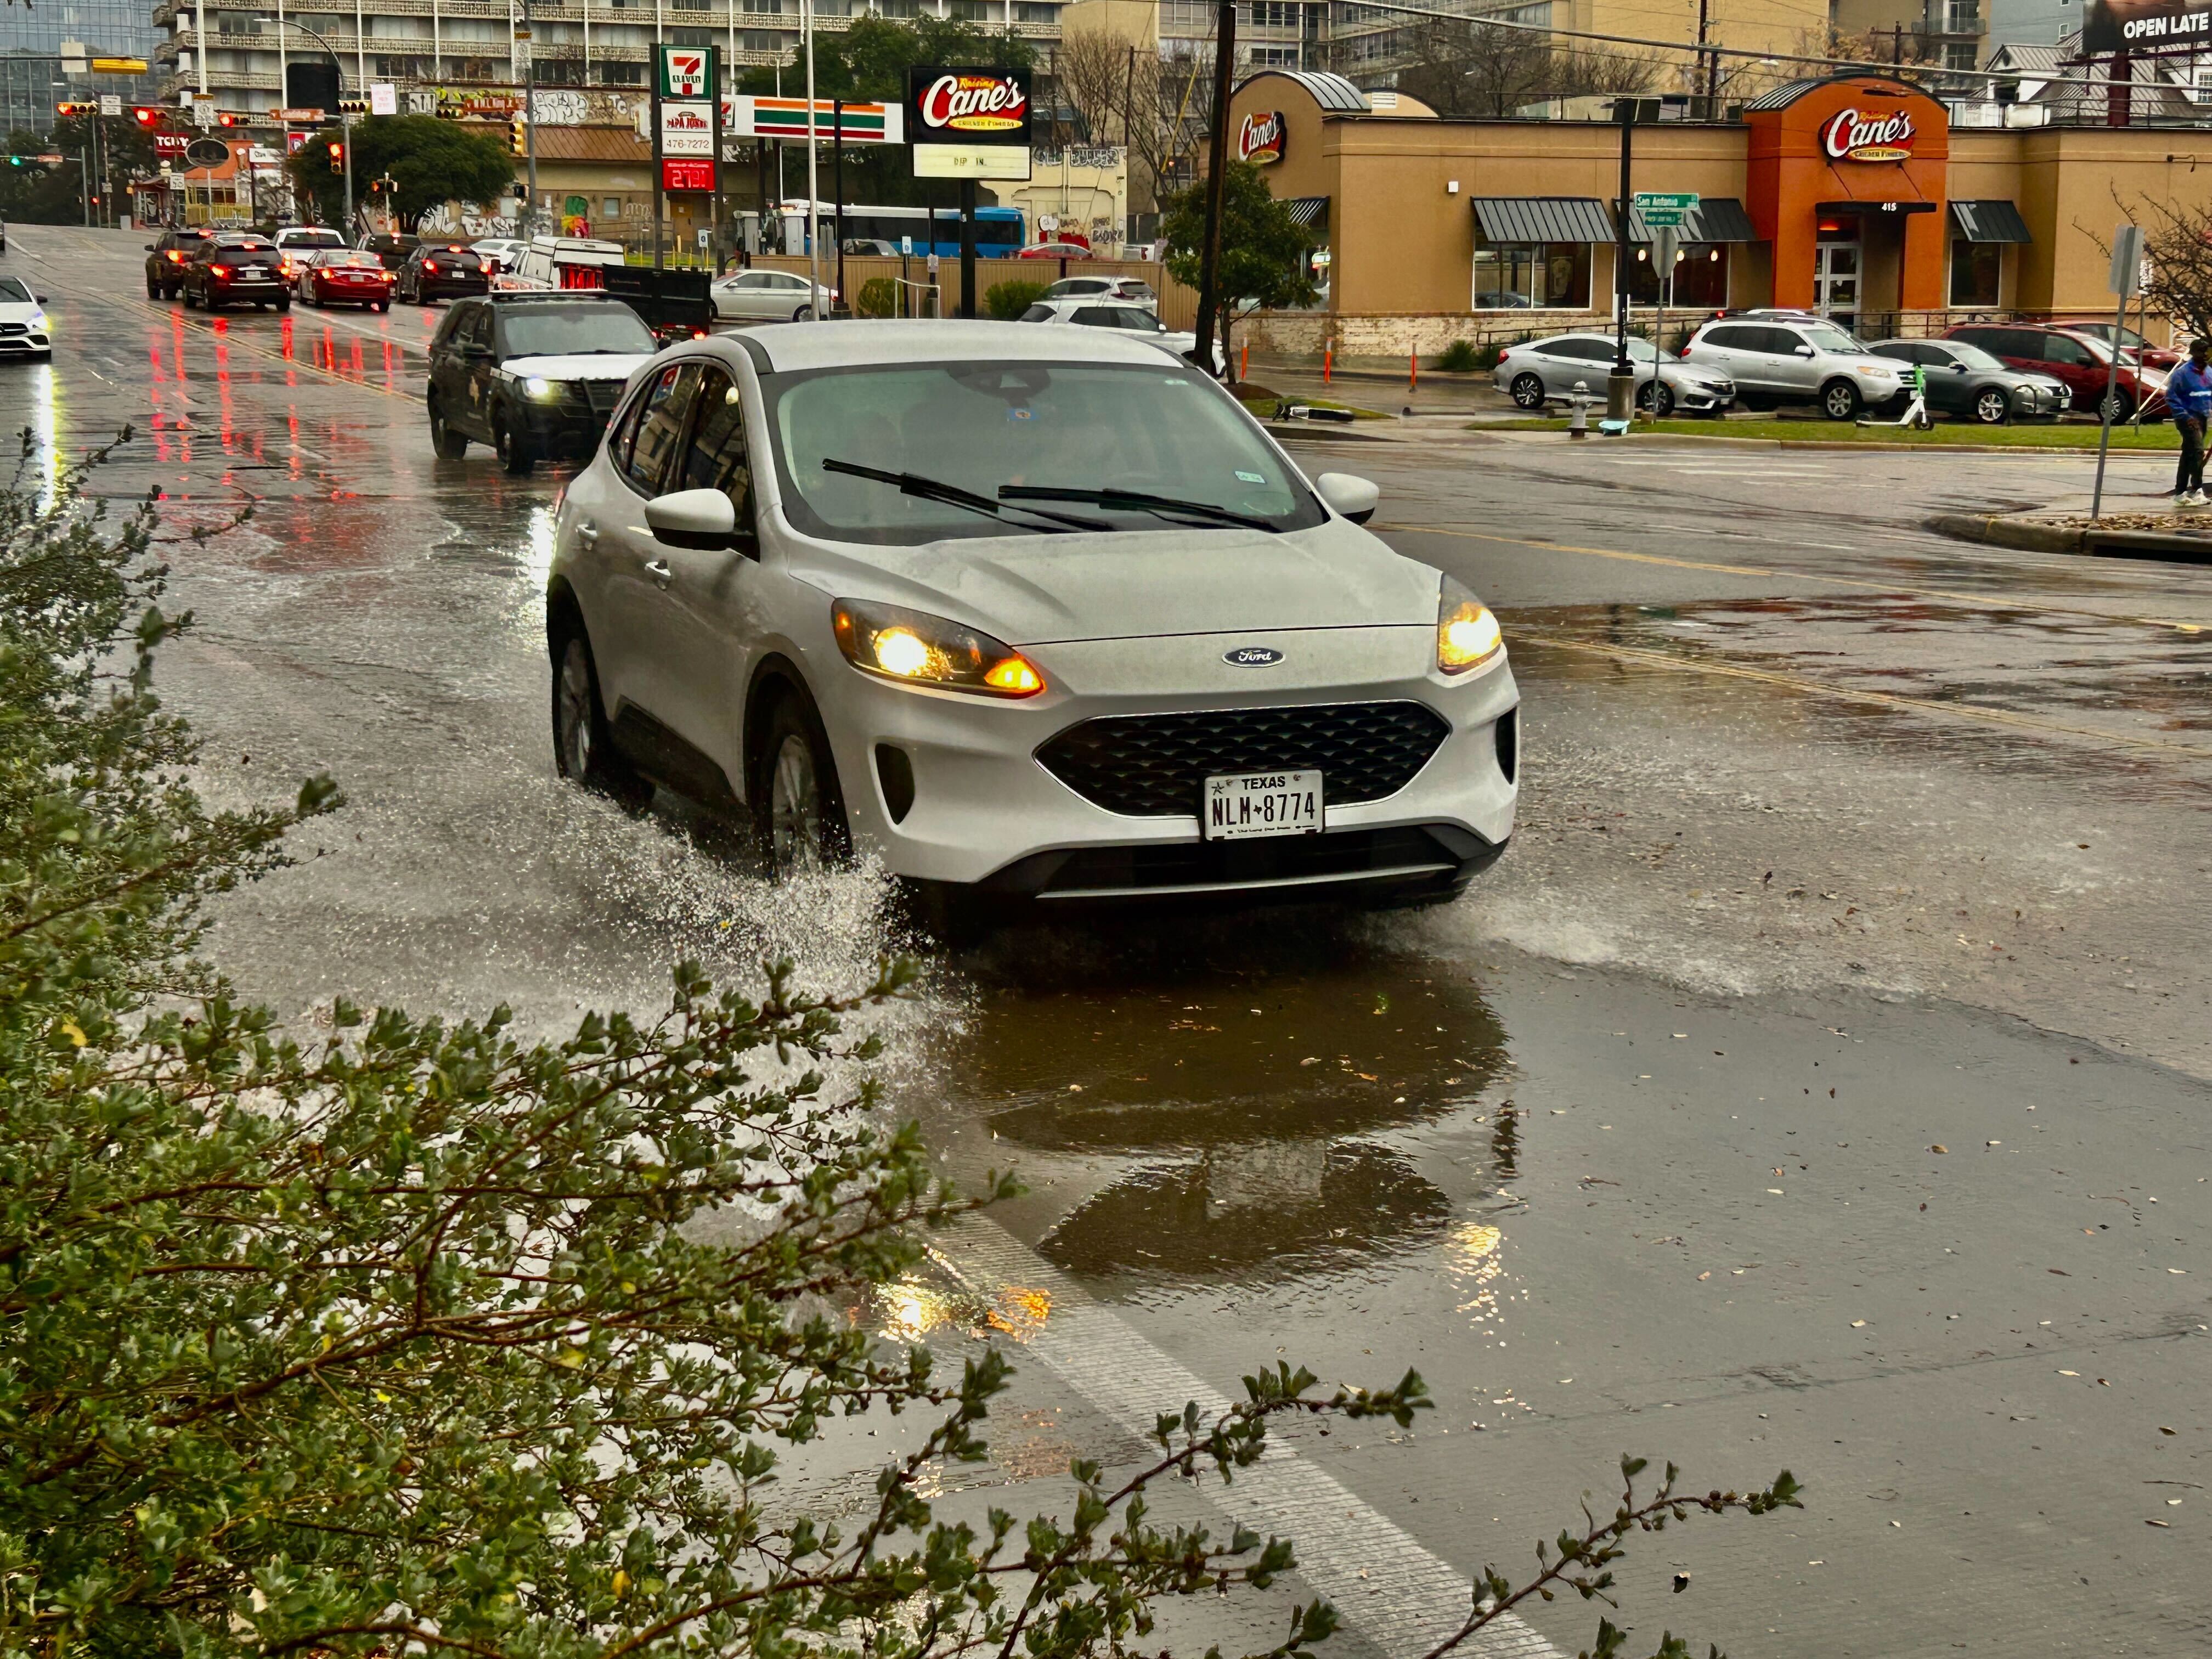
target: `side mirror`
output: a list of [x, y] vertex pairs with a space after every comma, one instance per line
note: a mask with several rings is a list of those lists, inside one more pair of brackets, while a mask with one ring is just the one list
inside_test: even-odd
[[144, 251], [150, 252], [155, 251], [155, 246], [153, 244], [144, 245]]
[[49, 296], [44, 294], [35, 294], [34, 298], [35, 303], [42, 307], [49, 303]]
[[1967, 372], [1966, 366], [1961, 363], [1954, 362], [1950, 366], [1953, 373], [1964, 374]]
[[672, 493], [647, 501], [644, 515], [657, 540], [671, 546], [703, 550], [721, 550], [733, 546], [737, 527], [736, 509], [727, 495], [717, 489], [696, 489]]
[[1801, 343], [1794, 348], [1793, 355], [1798, 357], [1809, 359], [1815, 356], [1814, 349], [1807, 344]]
[[1316, 489], [1325, 502], [1340, 515], [1355, 523], [1364, 524], [1372, 517], [1379, 503], [1379, 487], [1373, 482], [1353, 475], [1334, 472], [1321, 473], [1314, 481]]

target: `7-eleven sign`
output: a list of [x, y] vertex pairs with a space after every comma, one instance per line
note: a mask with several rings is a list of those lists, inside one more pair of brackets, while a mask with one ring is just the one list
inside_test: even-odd
[[660, 72], [660, 92], [664, 97], [683, 99], [707, 97], [712, 95], [712, 48], [663, 46], [659, 52]]

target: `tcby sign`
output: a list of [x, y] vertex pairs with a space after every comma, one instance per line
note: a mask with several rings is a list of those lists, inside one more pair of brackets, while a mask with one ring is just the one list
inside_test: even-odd
[[915, 70], [909, 72], [910, 138], [915, 143], [1027, 144], [1031, 110], [1027, 71], [987, 69]]
[[1909, 114], [1901, 110], [1885, 116], [1863, 114], [1856, 109], [1839, 111], [1822, 129], [1822, 147], [1828, 158], [1865, 162], [1898, 161], [1911, 159], [1916, 129]]
[[1284, 152], [1285, 136], [1285, 117], [1281, 111], [1248, 113], [1243, 118], [1236, 138], [1235, 149], [1237, 159], [1258, 164], [1279, 162]]

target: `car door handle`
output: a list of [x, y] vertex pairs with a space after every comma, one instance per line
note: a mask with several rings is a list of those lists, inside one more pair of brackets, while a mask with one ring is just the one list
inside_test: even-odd
[[647, 561], [645, 568], [652, 574], [659, 586], [665, 588], [671, 581], [672, 574], [669, 564], [664, 560]]
[[574, 532], [577, 539], [587, 548], [595, 547], [599, 539], [599, 532], [596, 526], [586, 520], [576, 525]]

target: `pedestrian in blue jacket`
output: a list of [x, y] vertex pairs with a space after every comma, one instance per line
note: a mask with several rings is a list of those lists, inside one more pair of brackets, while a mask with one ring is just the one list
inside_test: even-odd
[[2212, 339], [2200, 337], [2191, 341], [2189, 361], [2171, 373], [2164, 392], [2180, 435], [2181, 449], [2174, 492], [2177, 506], [2202, 507], [2208, 503], [2203, 489], [2208, 422], [2212, 422]]

